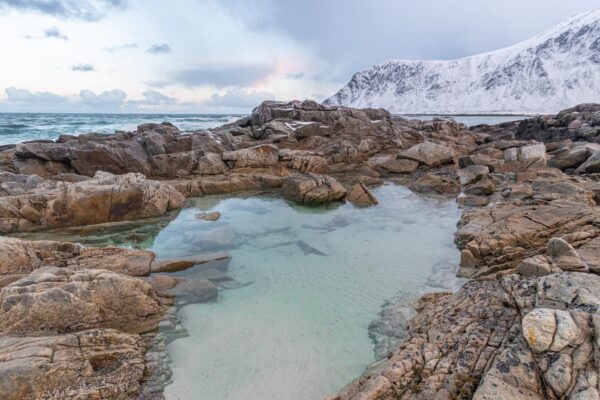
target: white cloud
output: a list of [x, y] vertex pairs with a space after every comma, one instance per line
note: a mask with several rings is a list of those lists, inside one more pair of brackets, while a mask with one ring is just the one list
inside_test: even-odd
[[44, 104], [61, 103], [67, 100], [65, 97], [49, 92], [32, 92], [28, 90], [20, 88], [13, 87], [5, 88], [5, 92], [7, 97], [7, 101], [13, 103], [25, 103]]
[[124, 104], [127, 97], [127, 94], [123, 91], [118, 89], [114, 89], [110, 91], [105, 91], [99, 94], [95, 94], [92, 90], [85, 89], [80, 92], [80, 98], [83, 104], [87, 105], [103, 107], [111, 106], [112, 107], [119, 107]]

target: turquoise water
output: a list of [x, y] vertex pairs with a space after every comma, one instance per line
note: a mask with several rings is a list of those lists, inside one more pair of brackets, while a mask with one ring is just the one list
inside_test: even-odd
[[[276, 194], [256, 193], [230, 197], [213, 196], [190, 200], [186, 208], [167, 217], [97, 232], [90, 230], [50, 234], [54, 240], [73, 240], [96, 245], [118, 244], [123, 246], [152, 249], [161, 259], [205, 252], [228, 251], [232, 257], [227, 274], [232, 280], [223, 285], [215, 302], [185, 305], [177, 311], [190, 336], [172, 341], [167, 347], [174, 378], [164, 391], [168, 400], [258, 400], [271, 399], [304, 400], [318, 399], [340, 388], [361, 374], [374, 359], [374, 345], [369, 336], [368, 326], [378, 315], [384, 302], [391, 298], [411, 300], [426, 292], [448, 288], [456, 282], [453, 278], [460, 256], [452, 241], [460, 212], [454, 202], [418, 196], [404, 187], [390, 183], [373, 189], [381, 204], [370, 208], [360, 208], [341, 203], [315, 208], [303, 207], [283, 200]], [[219, 210], [221, 218], [214, 222], [197, 220], [196, 213]], [[180, 274], [191, 276], [195, 273], [193, 269]]]
[[[229, 399], [319, 399], [357, 377], [374, 358], [373, 344], [368, 335], [368, 325], [378, 314], [385, 300], [400, 293], [407, 298], [414, 298], [429, 289], [424, 287], [435, 263], [443, 262], [453, 271], [458, 263], [458, 253], [452, 241], [459, 213], [453, 203], [419, 197], [403, 187], [387, 185], [374, 190], [381, 205], [366, 209], [347, 204], [316, 209], [296, 206], [274, 197], [226, 198], [205, 198], [186, 209], [157, 236], [152, 249], [162, 256], [195, 253], [207, 240], [210, 249], [229, 248], [232, 259], [228, 274], [240, 283], [240, 288], [221, 292], [216, 303], [186, 305], [180, 312], [190, 336], [170, 343], [168, 350], [172, 361], [173, 383], [166, 388], [166, 399], [224, 400]], [[220, 211], [223, 217], [217, 222], [198, 222], [193, 215], [200, 210]], [[217, 237], [230, 238], [229, 245], [218, 246]]]

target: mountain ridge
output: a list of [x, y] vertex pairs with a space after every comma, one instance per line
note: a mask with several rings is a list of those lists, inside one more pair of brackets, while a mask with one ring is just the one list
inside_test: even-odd
[[531, 38], [513, 45], [496, 50], [453, 60], [390, 60], [355, 74], [347, 85], [331, 97], [325, 100], [325, 104], [358, 107], [384, 107], [395, 113], [414, 114], [516, 114], [554, 113], [579, 103], [600, 101], [600, 7], [570, 18]]

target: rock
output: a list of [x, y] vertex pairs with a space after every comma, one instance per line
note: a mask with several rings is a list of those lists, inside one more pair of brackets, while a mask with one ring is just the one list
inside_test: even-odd
[[333, 177], [309, 173], [307, 174], [296, 174], [284, 179], [282, 189], [282, 193], [284, 197], [302, 204], [313, 205], [317, 205], [334, 201], [338, 201], [344, 198], [347, 192], [345, 188], [336, 180]]
[[550, 387], [557, 396], [562, 396], [568, 389], [571, 383], [572, 367], [572, 360], [570, 356], [566, 354], [559, 354], [557, 357], [544, 374], [544, 380]]
[[568, 201], [553, 201], [546, 204], [538, 205], [524, 205], [502, 204], [492, 208], [481, 208], [469, 210], [462, 215], [459, 223], [455, 241], [460, 249], [468, 251], [477, 262], [478, 274], [485, 274], [490, 272], [490, 268], [485, 266], [494, 266], [493, 270], [516, 268], [523, 259], [545, 252], [548, 239], [554, 236], [565, 238], [580, 231], [585, 231], [592, 237], [600, 236], [600, 229], [595, 227], [594, 221], [600, 221], [600, 211], [596, 207]]
[[377, 163], [377, 167], [385, 172], [395, 174], [408, 174], [414, 172], [420, 164], [416, 161], [405, 159], [397, 160], [399, 159], [390, 159], [386, 161], [378, 164]]
[[71, 399], [78, 398], [101, 399], [120, 399], [132, 397], [138, 392], [145, 371], [144, 344], [139, 335], [132, 335], [109, 329], [94, 329], [72, 333], [55, 335], [27, 337], [0, 335], [0, 392], [4, 400], [37, 399]]
[[292, 158], [289, 166], [293, 169], [303, 173], [310, 172], [319, 174], [328, 173], [328, 163], [326, 159], [322, 157], [313, 155], [299, 155]]
[[153, 217], [161, 215], [168, 211], [180, 208], [185, 202], [183, 195], [173, 187], [154, 181], [147, 180], [140, 174], [115, 175], [99, 172], [93, 179], [75, 183], [42, 181], [34, 188], [18, 195], [0, 197], [0, 233], [5, 233], [95, 224]]
[[476, 153], [459, 158], [459, 165], [461, 168], [465, 168], [469, 166], [478, 165], [482, 165], [488, 167], [489, 171], [493, 171], [504, 163], [504, 160], [479, 153]]
[[526, 199], [532, 197], [534, 193], [532, 187], [527, 184], [518, 184], [510, 186], [510, 192], [508, 196], [508, 200], [514, 201]]
[[188, 303], [195, 303], [204, 302], [217, 298], [218, 292], [216, 285], [207, 279], [187, 279], [179, 284], [174, 288], [169, 290], [168, 293], [176, 296], [177, 300]]
[[534, 167], [546, 166], [546, 149], [543, 143], [538, 143], [540, 144], [526, 145], [518, 148], [514, 147], [506, 149], [504, 153], [504, 158], [505, 162], [518, 163], [522, 169], [526, 169]]
[[367, 186], [360, 182], [354, 185], [348, 193], [345, 199], [356, 205], [363, 206], [367, 206], [376, 205], [379, 203], [376, 197], [372, 193]]
[[201, 230], [194, 233], [190, 233], [185, 236], [186, 240], [191, 242], [198, 250], [204, 252], [209, 251], [213, 251], [221, 249], [230, 249], [237, 246], [236, 239], [236, 233], [234, 229], [229, 226], [223, 226], [208, 230]]
[[457, 202], [462, 206], [471, 207], [483, 207], [488, 205], [490, 201], [488, 197], [483, 196], [479, 196], [465, 195], [467, 196], [462, 196], [457, 198]]
[[4, 332], [26, 332], [47, 331], [70, 332], [94, 328], [107, 328], [118, 329], [124, 332], [137, 333], [150, 331], [156, 328], [165, 311], [149, 285], [142, 280], [103, 270], [88, 270], [74, 271], [67, 268], [43, 267], [34, 271], [28, 276], [0, 289], [0, 330]]
[[214, 252], [216, 253], [211, 253], [194, 256], [163, 260], [154, 260], [151, 266], [151, 270], [153, 273], [162, 272], [174, 272], [181, 271], [204, 264], [211, 263], [211, 267], [214, 262], [222, 262], [223, 268], [226, 268], [231, 258], [227, 252]]
[[195, 214], [195, 219], [207, 221], [215, 221], [219, 219], [221, 215], [220, 213], [215, 211], [216, 212], [204, 212]]
[[454, 157], [454, 152], [451, 148], [431, 142], [422, 142], [402, 152], [398, 155], [398, 159], [406, 159], [413, 160], [430, 167], [447, 164], [452, 162]]
[[595, 173], [600, 172], [600, 149], [591, 155], [587, 160], [576, 169], [576, 173], [582, 174], [583, 173]]
[[489, 174], [489, 167], [482, 165], [472, 165], [461, 169], [456, 172], [459, 178], [461, 185], [468, 185], [476, 182], [480, 180]]
[[483, 178], [475, 183], [468, 186], [464, 188], [464, 193], [468, 195], [483, 196], [487, 196], [493, 194], [495, 190], [496, 186], [493, 180], [488, 178]]
[[564, 170], [570, 168], [577, 168], [587, 160], [592, 154], [600, 149], [600, 145], [589, 143], [577, 143], [562, 148], [553, 153], [553, 157], [548, 160], [548, 166]]
[[222, 154], [222, 159], [231, 163], [232, 168], [253, 167], [262, 167], [271, 166], [277, 164], [279, 157], [279, 151], [277, 147], [272, 145], [260, 145], [255, 147], [234, 151], [226, 152]]
[[135, 277], [148, 276], [150, 272], [150, 268], [155, 256], [154, 252], [138, 250], [118, 248], [114, 247], [100, 248], [84, 247], [79, 250], [79, 255], [69, 259], [66, 265], [73, 270], [94, 269], [101, 269], [116, 272]]
[[574, 271], [587, 272], [588, 269], [586, 264], [582, 259], [577, 252], [568, 242], [561, 238], [556, 237], [549, 240], [547, 246], [547, 254], [551, 259], [554, 266], [564, 271]]
[[527, 258], [522, 261], [517, 268], [518, 272], [523, 276], [528, 277], [535, 277], [548, 275], [554, 272], [552, 266], [545, 257], [541, 255], [531, 257]]
[[430, 173], [428, 173], [418, 179], [409, 186], [414, 191], [424, 194], [432, 194], [454, 196], [458, 195], [460, 192], [460, 185], [454, 180], [445, 177]]
[[528, 344], [535, 352], [540, 353], [548, 350], [553, 351], [560, 351], [565, 347], [577, 340], [581, 333], [568, 311], [537, 308], [527, 314], [523, 319], [522, 326], [523, 334]]
[[553, 342], [554, 335], [557, 327], [555, 314], [555, 310], [547, 309], [535, 309], [529, 313], [523, 318], [522, 325], [523, 334], [530, 348], [539, 353], [549, 350]]

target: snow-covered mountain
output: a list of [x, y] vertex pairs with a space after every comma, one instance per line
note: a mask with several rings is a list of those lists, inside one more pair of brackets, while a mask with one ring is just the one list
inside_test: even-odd
[[355, 107], [383, 107], [395, 113], [407, 114], [548, 113], [552, 113], [585, 102], [600, 102], [600, 8], [576, 16], [533, 38], [510, 47], [461, 59], [440, 61], [392, 60], [355, 74], [349, 83], [336, 94], [324, 102], [330, 105], [343, 105]]

